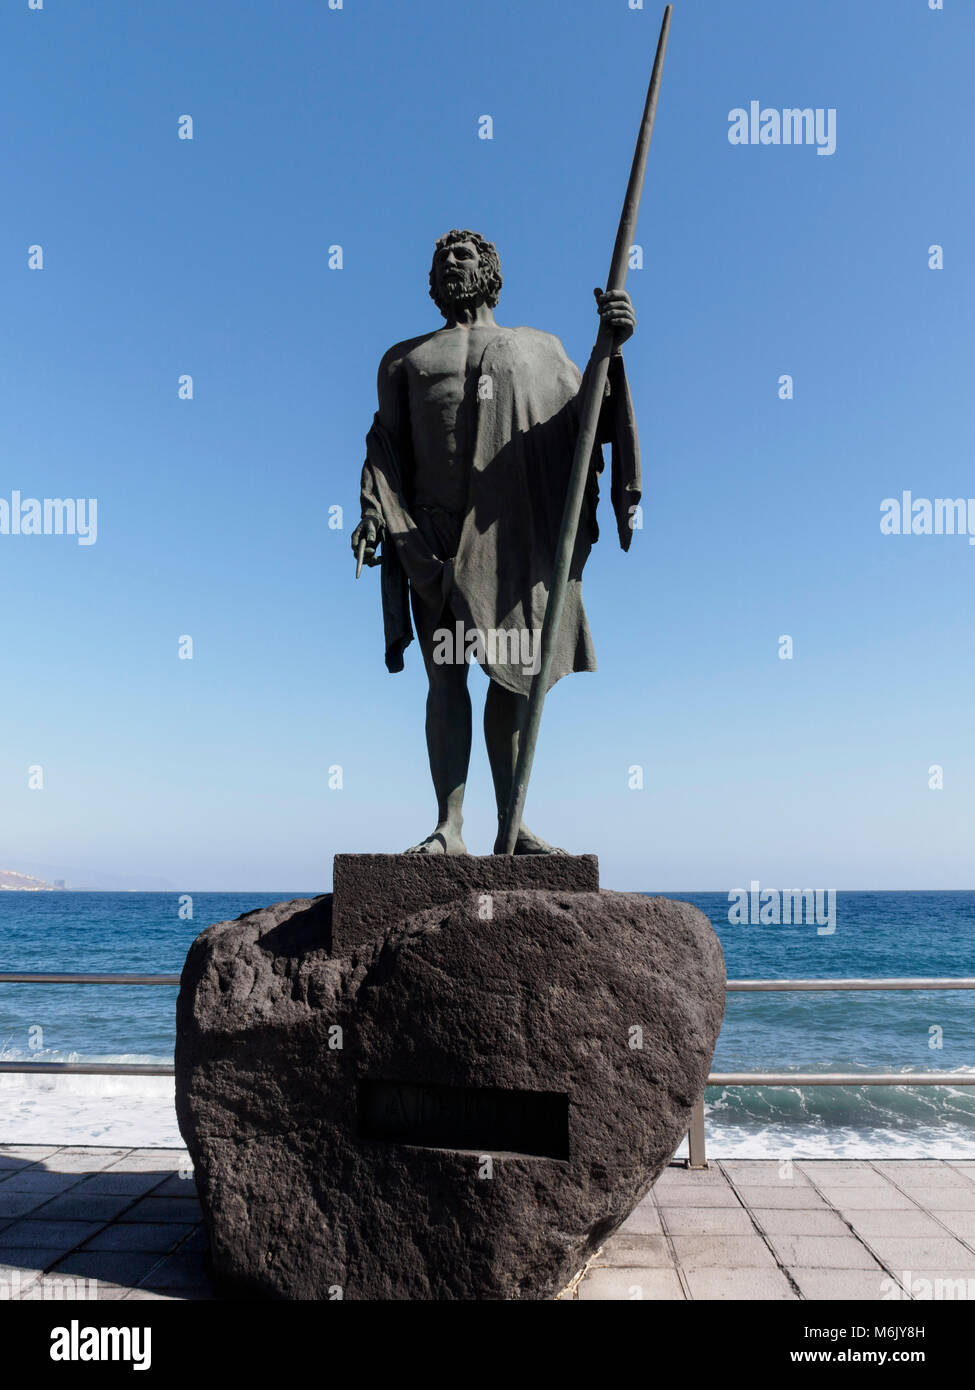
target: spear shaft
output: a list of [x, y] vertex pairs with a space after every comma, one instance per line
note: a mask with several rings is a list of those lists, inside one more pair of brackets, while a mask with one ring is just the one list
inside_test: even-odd
[[[586, 374], [569, 484], [565, 501], [552, 578], [543, 621], [539, 667], [532, 682], [525, 725], [521, 732], [513, 785], [505, 819], [501, 853], [513, 854], [523, 813], [543, 709], [564, 608], [570, 568], [576, 542], [580, 515], [589, 475], [614, 342], [612, 329], [601, 322]], [[615, 243], [606, 291], [618, 291], [625, 288], [630, 250], [636, 228], [673, 6], [666, 4], [644, 110]]]

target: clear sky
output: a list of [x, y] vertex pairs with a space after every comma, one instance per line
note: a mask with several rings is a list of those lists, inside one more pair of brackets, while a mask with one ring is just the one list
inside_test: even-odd
[[[97, 497], [98, 540], [1, 534], [0, 867], [56, 873], [79, 885], [115, 878], [192, 889], [311, 891], [328, 887], [334, 851], [398, 851], [433, 829], [434, 812], [422, 732], [423, 680], [415, 644], [399, 677], [384, 671], [377, 570], [355, 583], [349, 542], [379, 357], [391, 343], [438, 325], [426, 282], [434, 238], [452, 226], [473, 227], [497, 242], [506, 279], [497, 319], [554, 331], [582, 365], [596, 330], [592, 290], [605, 276], [663, 5], [612, 0], [343, 0], [139, 0], [9, 0], [0, 13], [4, 61], [0, 497]], [[640, 325], [626, 352], [645, 456], [645, 526], [624, 556], [606, 523], [583, 586], [600, 671], [563, 680], [547, 702], [526, 819], [554, 843], [600, 856], [605, 887], [729, 890], [757, 877], [765, 887], [970, 888], [975, 884], [975, 550], [963, 536], [881, 534], [883, 499], [972, 496], [974, 7], [956, 0], [746, 0], [677, 0], [638, 238], [645, 264], [629, 276]], [[760, 107], [835, 109], [836, 148], [729, 143], [729, 111]], [[495, 811], [478, 734], [464, 829], [472, 852], [489, 851]], [[487, 682], [471, 672], [477, 719]], [[180, 375], [193, 375], [193, 400], [178, 399]], [[794, 377], [794, 400], [778, 398], [783, 374]], [[928, 268], [933, 244], [944, 246], [944, 269]], [[43, 270], [27, 268], [31, 246], [43, 247]], [[179, 660], [180, 637], [193, 637], [193, 660]]]

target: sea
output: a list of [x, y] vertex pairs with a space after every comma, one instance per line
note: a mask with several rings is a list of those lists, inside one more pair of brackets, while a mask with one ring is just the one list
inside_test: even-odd
[[[975, 991], [804, 992], [730, 993], [712, 1070], [716, 1072], [943, 1072], [963, 1076], [975, 1074]], [[692, 902], [708, 916], [723, 945], [729, 979], [958, 977], [975, 976], [975, 891], [932, 892], [839, 892], [830, 924], [742, 924], [725, 893], [667, 893]], [[709, 1157], [975, 1157], [975, 1087], [773, 1086], [709, 1087], [705, 1100]], [[80, 892], [0, 892], [0, 972], [101, 973], [179, 973], [192, 938], [207, 926], [280, 900], [311, 894]], [[171, 1062], [174, 1048], [176, 988], [0, 984], [0, 1060]], [[144, 1147], [180, 1145], [171, 1078], [0, 1075], [0, 1144], [112, 1144]]]

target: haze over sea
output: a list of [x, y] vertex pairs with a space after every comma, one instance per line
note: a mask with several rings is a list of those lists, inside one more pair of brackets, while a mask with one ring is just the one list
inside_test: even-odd
[[[975, 992], [916, 992], [731, 994], [713, 1066], [714, 1071], [937, 1071], [969, 1073], [975, 1068]], [[731, 925], [726, 893], [668, 893], [694, 902], [709, 917], [724, 946], [729, 978], [960, 977], [972, 974], [975, 960], [975, 891], [941, 892], [840, 892], [837, 897], [835, 933], [820, 936], [815, 925]], [[716, 1156], [944, 1156], [975, 1153], [975, 1087], [865, 1088], [710, 1088], [707, 1097], [709, 1152]], [[193, 920], [180, 918], [181, 895], [173, 893], [0, 893], [0, 972], [179, 973], [190, 941], [206, 926], [299, 893], [205, 893], [192, 895]], [[171, 1061], [175, 1034], [175, 988], [0, 985], [0, 1058], [34, 1061]], [[0, 1143], [61, 1142], [179, 1144], [169, 1078], [33, 1077], [0, 1074]]]

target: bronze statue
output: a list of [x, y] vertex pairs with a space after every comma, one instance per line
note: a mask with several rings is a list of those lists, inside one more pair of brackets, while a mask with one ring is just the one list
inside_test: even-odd
[[[529, 328], [499, 326], [494, 316], [503, 278], [495, 246], [473, 231], [452, 230], [437, 242], [430, 274], [430, 294], [445, 319], [444, 327], [394, 345], [379, 363], [379, 408], [369, 434], [361, 487], [362, 519], [352, 535], [352, 548], [367, 565], [381, 564], [387, 668], [399, 672], [415, 626], [428, 678], [425, 732], [439, 815], [434, 831], [408, 852], [463, 854], [462, 808], [471, 747], [471, 704], [467, 688], [468, 660], [473, 654], [490, 678], [483, 726], [501, 825], [511, 797], [517, 754], [533, 675], [538, 672], [540, 639], [579, 423], [577, 402], [584, 394], [583, 379], [555, 336]], [[626, 290], [596, 291], [599, 319], [612, 338], [612, 355], [589, 477], [546, 689], [568, 671], [592, 671], [596, 662], [581, 597], [581, 573], [597, 531], [595, 514], [602, 441], [613, 447], [612, 496], [620, 544], [629, 548], [633, 508], [640, 498], [639, 447], [620, 349], [636, 322]], [[512, 852], [523, 854], [560, 853], [521, 823], [520, 818]], [[500, 827], [495, 853], [503, 848]]]

